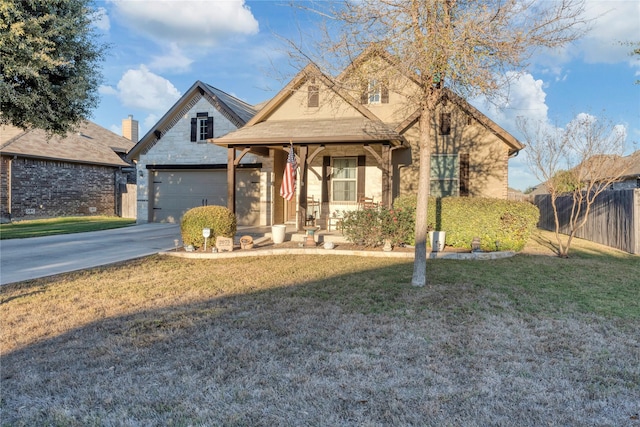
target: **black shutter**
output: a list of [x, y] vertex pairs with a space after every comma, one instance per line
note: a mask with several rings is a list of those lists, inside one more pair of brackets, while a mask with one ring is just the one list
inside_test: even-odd
[[365, 188], [366, 178], [365, 176], [366, 156], [358, 156], [357, 161], [357, 194], [356, 201], [360, 200], [360, 198], [365, 196]]
[[386, 104], [390, 103], [389, 102], [389, 93], [388, 82], [384, 81], [381, 86], [381, 103]]
[[321, 199], [322, 203], [329, 203], [329, 191], [330, 179], [329, 179], [331, 172], [331, 156], [323, 156], [322, 167], [322, 178]]
[[213, 133], [214, 126], [213, 117], [207, 117], [207, 139], [213, 138], [213, 137], [214, 131]]
[[190, 141], [193, 142], [197, 141], [197, 118], [191, 118], [191, 128]]
[[470, 157], [469, 153], [459, 153], [459, 188], [460, 196], [464, 197], [468, 197], [470, 194], [470, 178], [469, 174], [470, 168]]

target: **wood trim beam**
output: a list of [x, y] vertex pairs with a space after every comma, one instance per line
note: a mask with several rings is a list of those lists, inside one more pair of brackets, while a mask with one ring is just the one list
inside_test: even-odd
[[233, 148], [228, 148], [227, 171], [227, 181], [228, 185], [227, 192], [227, 198], [228, 200], [227, 205], [228, 209], [232, 211], [235, 215], [236, 211], [236, 162], [235, 164], [236, 150]]

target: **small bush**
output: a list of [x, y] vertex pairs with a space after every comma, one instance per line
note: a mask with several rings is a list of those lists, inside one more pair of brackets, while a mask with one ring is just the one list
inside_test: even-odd
[[412, 211], [400, 209], [389, 209], [384, 207], [350, 211], [345, 212], [343, 222], [343, 232], [348, 241], [368, 247], [374, 247], [380, 245], [388, 238], [393, 246], [403, 243], [407, 243], [412, 237], [415, 222]]
[[237, 221], [234, 213], [225, 207], [212, 205], [193, 208], [186, 212], [183, 217], [181, 223], [181, 234], [184, 245], [192, 245], [196, 248], [203, 246], [205, 241], [201, 231], [205, 228], [211, 228], [211, 234], [209, 242], [215, 242], [216, 237], [220, 236], [233, 238], [237, 230]]
[[[471, 242], [474, 237], [480, 237], [482, 250], [488, 251], [503, 250], [521, 251], [535, 229], [539, 218], [538, 208], [530, 203], [497, 199], [484, 198], [448, 197], [439, 199], [433, 198], [429, 199], [427, 216], [428, 228], [446, 232], [446, 244], [453, 247], [471, 249]], [[394, 208], [415, 212], [417, 203], [416, 195], [405, 195], [397, 198], [394, 204]], [[415, 214], [412, 221], [415, 225]]]

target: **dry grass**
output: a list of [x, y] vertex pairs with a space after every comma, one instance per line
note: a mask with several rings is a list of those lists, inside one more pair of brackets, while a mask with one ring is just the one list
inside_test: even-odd
[[497, 261], [429, 261], [431, 285], [423, 289], [410, 287], [411, 263], [389, 259], [311, 256], [248, 258], [219, 261], [152, 257], [118, 265], [7, 286], [0, 289], [2, 395], [0, 405], [2, 425], [127, 426], [254, 425], [258, 426], [375, 425], [575, 425], [640, 426], [640, 337], [640, 262], [634, 257], [583, 242], [577, 244], [574, 257], [569, 260], [548, 256], [544, 235], [532, 242], [527, 254]]

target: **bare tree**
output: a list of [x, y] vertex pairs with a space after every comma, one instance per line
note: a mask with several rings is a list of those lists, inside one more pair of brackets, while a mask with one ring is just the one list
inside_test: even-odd
[[[555, 225], [555, 235], [558, 245], [558, 256], [567, 257], [572, 240], [576, 233], [586, 222], [596, 197], [614, 183], [620, 181], [631, 165], [622, 155], [625, 147], [626, 133], [624, 129], [618, 126], [614, 126], [610, 120], [600, 119], [588, 114], [580, 114], [563, 129], [540, 122], [531, 122], [523, 118], [519, 119], [518, 126], [524, 135], [528, 154], [527, 159], [532, 173], [542, 182], [550, 196]], [[560, 235], [561, 224], [558, 206], [558, 198], [563, 195], [572, 196], [572, 203], [568, 221], [568, 236], [565, 243]]]
[[311, 60], [330, 75], [332, 66], [344, 67], [345, 61], [351, 61], [361, 52], [373, 45], [393, 58], [387, 69], [379, 68], [375, 70], [380, 78], [386, 73], [408, 75], [420, 88], [408, 101], [418, 117], [419, 139], [419, 159], [418, 200], [416, 218], [416, 245], [412, 284], [423, 287], [427, 282], [426, 258], [427, 220], [427, 204], [430, 187], [430, 156], [434, 135], [433, 126], [437, 106], [444, 100], [447, 90], [464, 97], [481, 95], [492, 98], [502, 91], [509, 80], [526, 68], [528, 60], [536, 49], [541, 47], [558, 48], [581, 36], [587, 28], [583, 19], [584, 0], [541, 1], [537, 0], [493, 0], [479, 1], [457, 0], [375, 0], [359, 1], [345, 0], [332, 2], [321, 1], [310, 4], [309, 9], [323, 17], [323, 38], [316, 41], [301, 38], [299, 42], [290, 41], [292, 56], [305, 62]]

